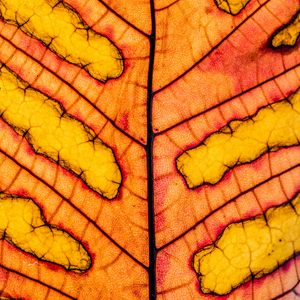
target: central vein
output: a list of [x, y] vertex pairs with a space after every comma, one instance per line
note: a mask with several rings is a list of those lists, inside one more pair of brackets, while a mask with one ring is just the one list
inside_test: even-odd
[[150, 48], [149, 63], [148, 76], [147, 109], [147, 141], [146, 150], [147, 162], [148, 192], [148, 221], [149, 243], [149, 270], [148, 268], [149, 276], [149, 299], [152, 300], [156, 299], [156, 259], [157, 253], [155, 237], [154, 202], [154, 189], [153, 166], [153, 145], [154, 135], [152, 121], [153, 84], [153, 73], [155, 53], [156, 31], [155, 11], [154, 0], [150, 0], [151, 17], [152, 25], [152, 29], [151, 34], [149, 37]]

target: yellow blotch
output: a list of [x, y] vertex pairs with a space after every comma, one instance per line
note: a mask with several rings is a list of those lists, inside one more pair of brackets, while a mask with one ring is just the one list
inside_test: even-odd
[[239, 164], [243, 164], [252, 162], [259, 157], [269, 151], [275, 151], [283, 147], [298, 145], [300, 140], [300, 89], [295, 94], [288, 99], [283, 100], [264, 108], [260, 109], [256, 115], [250, 118], [230, 122], [228, 126], [223, 127], [220, 131], [213, 134], [197, 147], [185, 152], [176, 159], [177, 167], [180, 173], [184, 176], [189, 188], [195, 188], [205, 183], [214, 184], [218, 182], [228, 170]]
[[250, 0], [215, 0], [215, 2], [218, 7], [219, 8], [228, 13], [234, 15], [238, 14], [247, 4]]
[[36, 153], [42, 154], [48, 158], [56, 162], [63, 167], [81, 177], [89, 187], [103, 196], [109, 199], [116, 197], [121, 183], [121, 172], [111, 149], [100, 140], [91, 129], [64, 112], [62, 107], [55, 101], [48, 98], [39, 92], [29, 87], [15, 75], [3, 67], [0, 74], [0, 111], [2, 118], [16, 130], [20, 134], [25, 135], [27, 139], [34, 149]]
[[57, 264], [68, 270], [73, 270], [81, 272], [90, 268], [91, 264], [91, 259], [88, 253], [83, 246], [79, 242], [66, 232], [48, 224], [46, 222], [39, 207], [30, 199], [22, 198], [10, 195], [0, 194], [0, 238], [5, 240], [25, 252], [32, 254], [41, 260]]
[[270, 273], [296, 255], [300, 253], [300, 194], [294, 200], [286, 204], [273, 208], [268, 209], [265, 215], [258, 216], [253, 219], [229, 225], [224, 231], [215, 244], [210, 245], [204, 248], [194, 255], [194, 269], [199, 274], [199, 278], [201, 285], [201, 290], [205, 293], [214, 293], [220, 295], [224, 295], [229, 293], [235, 288], [246, 282], [250, 281], [252, 277], [259, 278]]
[[108, 79], [120, 76], [123, 70], [123, 60], [121, 54], [114, 44], [105, 37], [98, 34], [88, 27], [74, 10], [70, 6], [59, 0], [32, 0], [28, 1], [20, 0], [2, 0], [0, 3], [0, 12], [3, 19], [9, 23], [20, 26], [21, 30], [46, 44], [54, 52], [67, 61], [82, 67], [93, 77], [103, 82]]
[[274, 36], [272, 40], [272, 44], [274, 47], [287, 46], [294, 46], [296, 43], [300, 33], [300, 12], [297, 13], [297, 14], [291, 22], [286, 27], [281, 30]]

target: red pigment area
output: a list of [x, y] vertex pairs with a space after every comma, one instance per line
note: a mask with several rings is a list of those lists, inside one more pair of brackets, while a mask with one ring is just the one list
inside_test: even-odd
[[5, 282], [7, 279], [9, 272], [7, 270], [3, 269], [0, 268], [0, 278], [1, 282]]
[[15, 190], [10, 190], [9, 193], [7, 192], [8, 194], [15, 195], [18, 197], [25, 198], [30, 198], [28, 191], [22, 188], [19, 188]]
[[170, 180], [168, 176], [164, 178], [160, 179], [155, 179], [155, 190], [154, 188], [155, 194], [155, 231], [158, 232], [164, 229], [167, 224], [166, 223], [165, 217], [163, 212], [164, 208], [165, 198], [167, 196], [167, 192], [170, 184]]
[[[221, 73], [230, 77], [235, 81], [235, 93], [239, 93], [268, 79], [292, 66], [293, 59], [285, 60], [288, 62], [283, 65], [283, 53], [279, 51], [275, 51], [269, 46], [267, 37], [263, 31], [257, 26], [247, 22], [241, 33], [238, 32], [226, 41], [205, 60], [201, 65], [202, 72], [215, 73]], [[256, 42], [246, 40], [248, 35], [257, 37]], [[297, 49], [293, 52], [285, 53], [285, 56], [297, 56]]]
[[160, 252], [158, 256], [157, 257], [156, 265], [157, 279], [157, 286], [159, 290], [160, 288], [164, 286], [164, 282], [168, 271], [170, 267], [170, 259], [165, 252]]
[[129, 123], [128, 119], [129, 115], [128, 113], [124, 113], [122, 116], [122, 117], [120, 121], [121, 128], [125, 131], [127, 131], [129, 128]]
[[114, 39], [114, 37], [115, 35], [113, 26], [109, 25], [106, 25], [103, 29], [103, 34], [111, 41], [115, 40]]

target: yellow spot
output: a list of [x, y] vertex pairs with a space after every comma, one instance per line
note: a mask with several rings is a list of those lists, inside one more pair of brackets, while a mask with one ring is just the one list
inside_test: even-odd
[[42, 154], [81, 177], [89, 187], [103, 196], [109, 199], [113, 198], [118, 194], [118, 190], [121, 183], [121, 172], [111, 149], [104, 144], [100, 139], [96, 138], [95, 133], [85, 125], [64, 112], [62, 107], [55, 101], [48, 98], [39, 92], [31, 88], [12, 73], [3, 67], [0, 74], [0, 111], [2, 118], [16, 130], [20, 134], [25, 135], [29, 142], [37, 153]]
[[10, 23], [18, 26], [27, 34], [41, 41], [46, 45], [54, 52], [69, 62], [83, 67], [93, 77], [101, 81], [105, 81], [110, 78], [115, 78], [121, 75], [123, 68], [123, 61], [120, 53], [113, 43], [112, 43], [105, 37], [98, 34], [88, 27], [74, 10], [69, 6], [60, 0], [32, 0], [28, 1], [20, 0], [0, 0], [0, 12], [4, 20]]
[[298, 13], [290, 23], [286, 27], [281, 30], [274, 36], [272, 40], [272, 44], [274, 47], [287, 46], [294, 46], [296, 43], [300, 33], [300, 12], [298, 12]]
[[250, 281], [252, 278], [259, 278], [272, 272], [296, 255], [300, 253], [300, 194], [294, 200], [286, 204], [273, 208], [268, 209], [265, 215], [258, 216], [253, 219], [240, 222], [229, 225], [218, 239], [216, 243], [208, 246], [199, 251], [194, 257], [194, 269], [199, 274], [199, 278], [201, 285], [201, 290], [205, 293], [214, 293], [220, 295], [224, 295], [229, 293], [235, 288], [246, 282]]
[[269, 151], [275, 151], [283, 147], [298, 145], [300, 140], [300, 89], [289, 99], [286, 99], [259, 110], [255, 116], [241, 120], [230, 122], [228, 126], [223, 127], [220, 131], [213, 134], [197, 147], [185, 152], [177, 158], [177, 167], [179, 171], [184, 177], [187, 183], [190, 188], [195, 188], [205, 183], [215, 184], [220, 180], [227, 171], [237, 165], [253, 162], [256, 159]]
[[83, 271], [88, 270], [91, 264], [91, 258], [83, 246], [76, 240], [66, 232], [46, 223], [40, 209], [32, 200], [4, 194], [0, 194], [0, 238], [5, 240], [23, 251], [34, 255], [41, 260], [51, 262], [62, 266], [68, 270]]
[[218, 7], [219, 8], [228, 13], [234, 15], [238, 14], [247, 4], [250, 0], [215, 0], [215, 2]]

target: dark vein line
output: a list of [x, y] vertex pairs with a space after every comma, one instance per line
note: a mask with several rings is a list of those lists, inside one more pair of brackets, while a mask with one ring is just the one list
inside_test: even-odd
[[154, 61], [155, 57], [156, 35], [156, 24], [155, 7], [154, 0], [150, 0], [151, 19], [152, 29], [150, 39], [149, 37], [150, 49], [149, 66], [148, 73], [147, 96], [147, 141], [146, 148], [147, 170], [147, 175], [148, 179], [147, 183], [148, 203], [148, 223], [149, 245], [149, 271], [148, 269], [149, 277], [149, 300], [156, 300], [156, 261], [157, 251], [156, 247], [155, 226], [154, 198], [154, 187], [153, 164], [153, 148], [154, 136], [152, 120], [153, 89], [153, 83]]
[[29, 174], [42, 183], [46, 186], [53, 192], [57, 195], [64, 201], [67, 203], [75, 210], [87, 220], [98, 230], [111, 242], [117, 247], [125, 254], [144, 269], [147, 269], [147, 267], [130, 253], [113, 239], [113, 238], [109, 236], [109, 234], [105, 231], [93, 220], [87, 215], [78, 208], [68, 199], [48, 183], [37, 175], [32, 171], [20, 163], [13, 157], [8, 154], [1, 149], [0, 148], [0, 153], [7, 157], [11, 160], [22, 169], [23, 169], [29, 173]]
[[125, 23], [130, 27], [132, 28], [144, 36], [148, 38], [149, 36], [149, 35], [139, 28], [130, 22], [121, 15], [107, 4], [102, 0], [98, 0], [107, 10], [111, 12]]
[[55, 291], [56, 292], [70, 299], [76, 300], [78, 298], [75, 298], [60, 290], [41, 281], [37, 279], [31, 277], [16, 270], [11, 269], [1, 264], [0, 263], [0, 268], [1, 268], [9, 272], [14, 273], [22, 277], [32, 281], [48, 288]]
[[[65, 84], [71, 89], [80, 97], [86, 101], [89, 104], [100, 114], [111, 123], [113, 127], [119, 131], [127, 137], [135, 142], [144, 148], [145, 146], [142, 142], [137, 139], [133, 137], [128, 133], [122, 129], [110, 118], [103, 112], [91, 101], [84, 95], [74, 87], [68, 82], [46, 66], [40, 61], [33, 57], [27, 54], [24, 50], [20, 48], [8, 39], [0, 34], [1, 38], [11, 45], [13, 47], [19, 51], [26, 56], [28, 56], [34, 61], [40, 65], [46, 70]], [[25, 79], [22, 80], [26, 81]]]
[[235, 201], [240, 197], [250, 192], [268, 182], [285, 174], [291, 171], [300, 167], [300, 164], [297, 164], [277, 174], [272, 176], [257, 184], [248, 189], [245, 190], [229, 200], [223, 204], [219, 207], [213, 210], [207, 215], [199, 220], [194, 225], [190, 227], [178, 236], [174, 238], [170, 241], [159, 248], [158, 247], [158, 251], [159, 251], [167, 247], [173, 243], [180, 239], [191, 231], [195, 229], [199, 225], [205, 221], [211, 216], [218, 211]]
[[300, 282], [300, 280], [298, 280], [298, 282], [291, 288], [279, 295], [271, 299], [272, 300], [276, 300], [280, 299], [290, 293], [294, 291], [293, 290], [297, 287]]
[[174, 1], [166, 6], [156, 9], [156, 12], [162, 11], [169, 8], [179, 2], [181, 0], [174, 0]]
[[199, 64], [209, 56], [220, 46], [232, 35], [237, 31], [239, 30], [242, 25], [243, 25], [249, 20], [262, 8], [269, 2], [272, 0], [268, 0], [265, 2], [255, 10], [248, 16], [237, 26], [223, 38], [213, 47], [203, 56], [198, 60], [189, 68], [181, 74], [171, 81], [162, 87], [155, 91], [154, 90], [154, 95], [158, 93], [167, 88], [179, 80], [192, 70]]
[[267, 83], [276, 79], [284, 75], [300, 66], [300, 63], [299, 63], [295, 65], [270, 78], [266, 79], [265, 81], [261, 82], [256, 85], [249, 88], [216, 104], [204, 110], [175, 124], [161, 131], [156, 133], [155, 136], [157, 136], [165, 133], [181, 125], [186, 122], [193, 120], [193, 119], [205, 114], [227, 103], [232, 101], [234, 99], [240, 97], [249, 92], [253, 91], [253, 90], [262, 86]]

